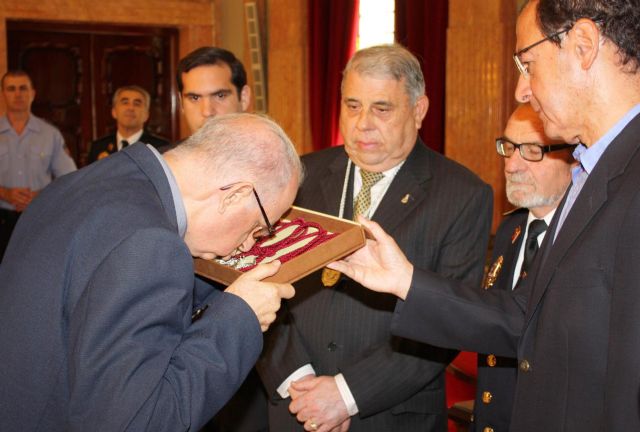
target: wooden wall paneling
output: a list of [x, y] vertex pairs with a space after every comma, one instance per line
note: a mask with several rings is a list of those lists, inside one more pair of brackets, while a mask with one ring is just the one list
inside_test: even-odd
[[269, 29], [268, 60], [268, 114], [279, 123], [291, 138], [300, 154], [309, 153], [312, 149], [309, 125], [307, 55], [307, 6], [305, 0], [268, 0]]
[[445, 154], [467, 166], [494, 188], [493, 233], [501, 220], [503, 212], [509, 208], [504, 192], [503, 160], [496, 154], [494, 140], [501, 135], [507, 120], [516, 105], [513, 95], [516, 75], [511, 56], [515, 43], [515, 0], [450, 0], [450, 18], [447, 40], [446, 121], [445, 132], [446, 137]]

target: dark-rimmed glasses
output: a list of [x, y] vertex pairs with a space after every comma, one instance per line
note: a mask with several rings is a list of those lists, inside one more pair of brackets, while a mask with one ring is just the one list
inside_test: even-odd
[[496, 145], [497, 153], [503, 157], [508, 158], [512, 156], [517, 148], [518, 149], [522, 158], [528, 161], [537, 162], [542, 160], [545, 153], [552, 152], [575, 147], [577, 144], [565, 144], [544, 145], [537, 143], [516, 143], [505, 137], [496, 138]]
[[528, 66], [520, 59], [520, 56], [531, 49], [545, 42], [556, 38], [562, 34], [568, 32], [573, 26], [573, 24], [540, 40], [514, 53], [513, 56], [514, 61], [520, 73], [526, 78], [530, 77], [529, 76]]
[[[263, 229], [258, 232], [258, 237], [273, 237], [275, 234], [275, 229], [269, 221], [265, 210], [263, 206], [254, 185], [252, 185], [252, 190], [264, 220], [266, 227], [266, 231]], [[220, 190], [227, 190], [241, 182], [237, 182], [221, 187]]]

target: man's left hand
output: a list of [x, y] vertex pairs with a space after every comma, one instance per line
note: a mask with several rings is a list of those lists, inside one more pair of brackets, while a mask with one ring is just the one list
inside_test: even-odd
[[[296, 415], [298, 421], [304, 424], [305, 430], [309, 431], [326, 432], [334, 430], [347, 430], [350, 422], [344, 422], [349, 419], [348, 411], [339, 391], [334, 377], [330, 376], [321, 376], [291, 383], [291, 389], [302, 394], [290, 403], [289, 409], [292, 414]], [[316, 426], [315, 430], [312, 426]]]

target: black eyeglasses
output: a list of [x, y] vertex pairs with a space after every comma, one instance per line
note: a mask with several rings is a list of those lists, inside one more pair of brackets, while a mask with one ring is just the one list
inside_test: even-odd
[[528, 66], [520, 58], [521, 55], [533, 48], [545, 42], [556, 38], [562, 34], [570, 31], [573, 25], [571, 25], [538, 41], [514, 53], [513, 56], [514, 61], [520, 73], [526, 78], [530, 77], [529, 76]]
[[497, 153], [503, 157], [508, 158], [512, 156], [517, 148], [518, 149], [522, 158], [528, 161], [537, 162], [542, 160], [545, 153], [557, 151], [570, 148], [574, 148], [577, 144], [564, 144], [544, 145], [536, 143], [516, 143], [504, 137], [496, 138], [496, 145]]
[[[263, 229], [256, 233], [258, 237], [273, 237], [275, 234], [275, 229], [269, 221], [265, 210], [254, 186], [252, 184], [252, 190], [264, 220], [267, 229]], [[240, 182], [237, 182], [221, 187], [220, 190], [227, 190]]]

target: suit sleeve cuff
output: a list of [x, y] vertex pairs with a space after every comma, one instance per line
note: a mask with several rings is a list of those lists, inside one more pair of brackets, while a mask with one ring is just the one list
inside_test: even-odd
[[355, 416], [359, 411], [356, 402], [342, 373], [335, 375], [335, 381], [341, 396], [347, 408], [349, 416]]
[[282, 383], [277, 389], [278, 394], [284, 399], [288, 398], [290, 396], [288, 390], [292, 381], [295, 381], [307, 375], [315, 375], [315, 371], [310, 364], [306, 364], [295, 371], [285, 379]]

